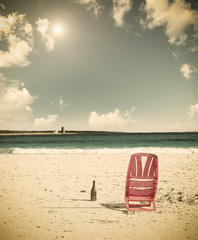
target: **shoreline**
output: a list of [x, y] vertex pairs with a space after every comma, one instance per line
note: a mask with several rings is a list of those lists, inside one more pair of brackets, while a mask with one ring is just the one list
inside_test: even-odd
[[169, 155], [179, 154], [194, 155], [198, 154], [198, 148], [192, 148], [194, 147], [189, 148], [175, 147], [142, 147], [120, 148], [43, 148], [28, 148], [12, 147], [10, 148], [0, 148], [0, 155], [7, 155], [5, 154], [14, 155], [22, 155], [20, 156], [27, 155], [53, 155], [57, 156], [55, 155], [79, 154], [83, 155], [90, 154], [94, 155], [95, 154], [99, 155], [108, 154], [113, 156], [115, 154], [121, 155], [124, 154], [131, 154], [139, 152], [152, 153], [158, 155], [158, 154], [162, 155], [171, 154]]

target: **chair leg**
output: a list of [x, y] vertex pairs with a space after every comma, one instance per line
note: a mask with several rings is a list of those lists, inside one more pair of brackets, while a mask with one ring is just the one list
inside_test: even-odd
[[156, 206], [155, 199], [153, 199], [153, 211], [156, 211]]
[[126, 205], [126, 209], [129, 211], [130, 211], [129, 204], [129, 200], [127, 198], [125, 201]]

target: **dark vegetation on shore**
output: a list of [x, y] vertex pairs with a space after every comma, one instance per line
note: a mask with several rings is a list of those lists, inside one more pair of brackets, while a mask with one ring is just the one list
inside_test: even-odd
[[44, 135], [69, 134], [133, 134], [164, 134], [183, 134], [194, 133], [198, 133], [198, 132], [122, 132], [104, 131], [93, 131], [85, 130], [87, 131], [73, 130], [66, 130], [65, 132], [52, 130], [40, 131], [21, 130], [0, 130], [0, 135], [37, 135]]
[[0, 130], [0, 134], [12, 134], [25, 133], [23, 134], [28, 133], [53, 133], [55, 132], [51, 130], [43, 131], [33, 131], [19, 130]]
[[78, 131], [74, 130], [62, 132], [60, 131], [47, 130], [45, 131], [34, 131], [18, 130], [0, 130], [0, 135], [7, 134], [17, 134], [15, 135], [20, 134], [33, 134], [31, 135], [38, 134], [36, 135], [43, 134], [117, 134], [122, 133], [124, 132], [119, 132], [103, 131]]

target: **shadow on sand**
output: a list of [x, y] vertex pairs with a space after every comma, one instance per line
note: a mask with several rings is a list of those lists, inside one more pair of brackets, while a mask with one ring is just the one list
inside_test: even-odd
[[[76, 208], [74, 209], [81, 208], [98, 208], [103, 209], [101, 208], [106, 208], [117, 211], [121, 211], [123, 213], [128, 214], [128, 210], [127, 212], [125, 203], [100, 203], [101, 206], [59, 206], [55, 207], [57, 206], [51, 206], [41, 207], [39, 208], [44, 208], [59, 209]], [[90, 202], [90, 200], [86, 199], [70, 199], [68, 200], [75, 201], [81, 201]]]
[[127, 214], [128, 212], [126, 209], [126, 207], [125, 203], [102, 203], [101, 206], [104, 207], [105, 207], [109, 209], [118, 211], [122, 211], [122, 212]]

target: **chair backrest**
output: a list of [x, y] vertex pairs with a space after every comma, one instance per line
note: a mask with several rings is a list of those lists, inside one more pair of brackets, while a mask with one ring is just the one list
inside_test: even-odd
[[130, 159], [127, 173], [126, 184], [126, 189], [125, 196], [150, 196], [155, 197], [156, 192], [157, 188], [158, 178], [158, 159], [156, 155], [144, 153], [138, 153], [136, 154], [132, 154]]

